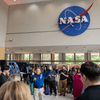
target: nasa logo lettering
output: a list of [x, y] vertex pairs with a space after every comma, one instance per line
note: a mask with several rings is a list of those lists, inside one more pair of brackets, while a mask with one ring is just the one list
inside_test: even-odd
[[92, 6], [93, 4], [86, 10], [84, 8], [77, 6], [72, 6], [67, 8], [62, 11], [58, 19], [58, 23], [60, 30], [64, 33], [68, 35], [73, 36], [79, 35], [86, 31], [89, 26], [90, 22], [90, 17], [88, 12]]

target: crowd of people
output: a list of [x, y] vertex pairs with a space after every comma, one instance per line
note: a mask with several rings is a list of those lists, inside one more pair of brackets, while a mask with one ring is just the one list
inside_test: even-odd
[[[70, 93], [73, 94], [74, 98], [74, 100], [100, 100], [100, 78], [100, 67], [94, 63], [90, 62], [86, 62], [81, 65], [81, 68], [76, 68], [74, 67], [68, 71], [64, 65], [62, 67], [58, 69], [57, 65], [53, 68], [51, 64], [48, 68], [47, 66], [41, 67], [39, 66], [35, 68], [36, 67], [30, 67], [29, 72], [26, 76], [21, 74], [19, 69], [14, 65], [14, 68], [10, 70], [9, 67], [10, 66], [5, 65], [1, 68], [0, 69], [0, 100], [31, 100], [31, 94], [33, 94], [33, 96], [34, 100], [43, 100], [44, 93], [46, 95], [53, 95], [56, 97], [60, 96], [64, 96], [65, 98], [66, 93]], [[23, 79], [24, 77], [24, 81]]]

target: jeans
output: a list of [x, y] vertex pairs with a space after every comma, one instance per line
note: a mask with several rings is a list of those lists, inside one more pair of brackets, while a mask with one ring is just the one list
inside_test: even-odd
[[29, 86], [30, 84], [30, 79], [28, 78], [24, 78], [24, 84], [26, 81]]

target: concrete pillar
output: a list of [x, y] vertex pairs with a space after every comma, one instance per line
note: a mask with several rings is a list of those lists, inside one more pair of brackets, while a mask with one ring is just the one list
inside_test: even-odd
[[[76, 57], [75, 56], [76, 56], [74, 52], [74, 61], [75, 59], [76, 61]], [[75, 64], [77, 63], [75, 62], [74, 62]]]
[[24, 60], [24, 54], [21, 54], [21, 60]]
[[91, 58], [91, 53], [88, 53], [88, 59], [90, 62]]
[[14, 60], [15, 60], [15, 54], [11, 54], [11, 59]]
[[84, 56], [84, 60], [88, 60], [88, 53], [85, 53]]
[[[41, 53], [35, 53], [34, 56], [34, 60], [41, 60]], [[35, 64], [41, 64], [41, 62], [35, 62]]]
[[5, 54], [5, 60], [7, 60], [8, 56], [8, 54]]
[[21, 54], [18, 54], [18, 60], [21, 60]]
[[9, 54], [9, 60], [11, 60], [11, 54]]
[[[65, 60], [65, 53], [60, 53], [59, 56], [59, 60]], [[65, 64], [65, 62], [59, 62], [59, 64]]]
[[18, 55], [19, 54], [15, 54], [15, 60], [19, 60]]
[[[55, 54], [51, 54], [51, 60], [55, 60]], [[55, 64], [55, 62], [51, 62], [51, 64]]]
[[8, 5], [3, 1], [5, 0], [0, 0], [0, 60], [4, 60], [5, 58], [5, 50], [6, 52], [5, 47], [6, 34], [7, 30], [7, 24], [8, 10]]
[[91, 53], [85, 53], [84, 56], [84, 60], [91, 60]]

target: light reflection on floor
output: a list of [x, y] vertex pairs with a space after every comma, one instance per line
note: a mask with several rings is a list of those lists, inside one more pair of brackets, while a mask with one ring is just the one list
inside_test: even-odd
[[[54, 95], [50, 96], [51, 95], [44, 95], [44, 99], [42, 100], [73, 100], [73, 96], [70, 94], [66, 94], [65, 98], [64, 96], [59, 96], [55, 97]], [[32, 99], [30, 100], [35, 100], [33, 98], [33, 94], [32, 96]]]

